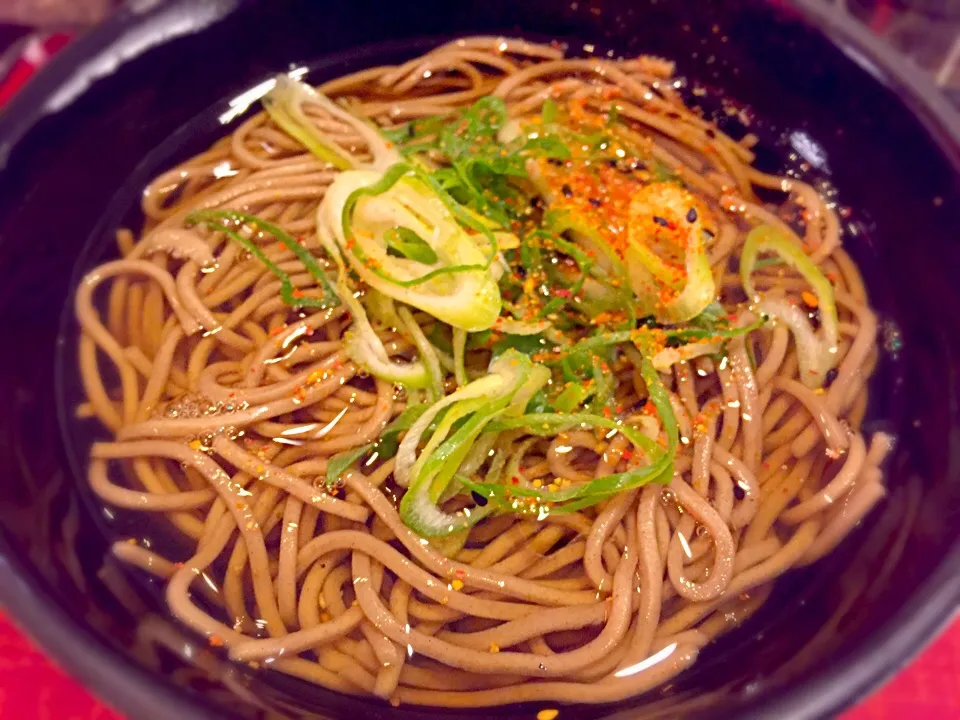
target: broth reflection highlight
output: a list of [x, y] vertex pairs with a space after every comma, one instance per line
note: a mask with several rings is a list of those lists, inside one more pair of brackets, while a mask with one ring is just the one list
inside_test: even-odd
[[[372, 693], [392, 702], [464, 707], [531, 701], [610, 702], [645, 692], [688, 667], [711, 639], [744, 621], [762, 604], [778, 575], [829, 553], [884, 494], [881, 465], [892, 444], [887, 435], [862, 436], [868, 380], [877, 360], [876, 322], [857, 268], [843, 249], [835, 213], [809, 184], [754, 170], [751, 135], [736, 142], [681, 102], [668, 61], [651, 57], [565, 59], [560, 48], [501, 38], [467, 38], [395, 67], [372, 68], [313, 88], [289, 76], [278, 77], [258, 113], [206, 151], [158, 177], [143, 194], [144, 229], [117, 233], [120, 256], [87, 274], [76, 295], [81, 373], [88, 400], [78, 410], [115, 434], [90, 448], [89, 483], [106, 504], [161, 516], [194, 547], [188, 557], [164, 558], [133, 540], [114, 544], [117, 557], [164, 579], [171, 613], [235, 659], [349, 693]], [[758, 201], [757, 187], [780, 194], [779, 206]]]

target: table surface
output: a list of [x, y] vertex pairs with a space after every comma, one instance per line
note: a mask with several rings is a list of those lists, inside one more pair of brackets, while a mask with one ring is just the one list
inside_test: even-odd
[[[0, 616], [0, 720], [9, 718], [43, 720], [117, 720], [119, 716], [91, 695], [49, 661], [7, 620]], [[960, 622], [957, 622], [907, 669], [859, 706], [843, 715], [843, 720], [886, 720], [908, 715], [925, 720], [960, 719]], [[55, 34], [30, 39], [18, 57], [14, 56], [0, 83], [0, 106], [52, 55], [69, 40], [69, 35]]]

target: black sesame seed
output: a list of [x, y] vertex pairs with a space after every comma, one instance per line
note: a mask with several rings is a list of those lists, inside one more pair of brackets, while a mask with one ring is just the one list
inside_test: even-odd
[[824, 383], [824, 387], [830, 387], [837, 378], [839, 374], [838, 368], [832, 368], [827, 371], [825, 376]]
[[742, 500], [746, 494], [743, 488], [738, 484], [734, 483], [733, 487], [733, 491], [735, 496], [737, 500]]
[[599, 199], [595, 198], [588, 198], [589, 203], [595, 208], [597, 208], [601, 207], [602, 203], [603, 202]]
[[657, 224], [663, 227], [669, 227], [669, 222], [665, 218], [658, 216], [653, 216], [653, 221]]
[[565, 197], [569, 198], [573, 196], [573, 191], [568, 184], [563, 184], [561, 188], [562, 193]]
[[548, 163], [555, 166], [559, 167], [563, 167], [563, 163], [560, 159], [554, 158], [548, 158]]
[[471, 491], [471, 495], [478, 506], [482, 507], [487, 505], [488, 499], [482, 495], [475, 491]]
[[666, 114], [666, 118], [667, 117], [671, 119], [679, 119], [680, 117], [679, 113], [674, 112], [670, 112]]
[[687, 222], [692, 223], [696, 221], [698, 217], [697, 211], [695, 208], [691, 208], [688, 212], [686, 216]]
[[705, 132], [708, 138], [712, 138], [710, 139], [716, 138], [716, 132], [713, 130], [708, 128]]
[[618, 160], [614, 159], [609, 159], [607, 162], [608, 166], [612, 168], [616, 169], [620, 166]]
[[535, 196], [530, 199], [530, 207], [537, 209], [541, 208], [543, 204], [542, 200], [539, 196]]

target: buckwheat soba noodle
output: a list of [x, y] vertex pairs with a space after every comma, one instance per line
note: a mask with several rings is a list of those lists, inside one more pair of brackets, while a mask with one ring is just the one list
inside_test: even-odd
[[117, 556], [165, 580], [170, 613], [234, 659], [347, 693], [373, 694], [394, 702], [468, 708], [526, 701], [603, 703], [641, 694], [689, 667], [706, 644], [755, 613], [780, 575], [828, 554], [884, 494], [881, 466], [892, 439], [861, 434], [869, 378], [877, 359], [876, 319], [831, 207], [810, 184], [754, 170], [751, 135], [735, 141], [681, 101], [670, 62], [653, 57], [566, 59], [558, 47], [500, 38], [466, 38], [395, 67], [375, 67], [313, 88], [297, 77], [280, 76], [262, 99], [264, 109], [207, 150], [159, 176], [143, 193], [144, 228], [118, 231], [119, 256], [88, 273], [75, 296], [85, 401], [77, 414], [97, 419], [114, 437], [90, 449], [89, 485], [107, 505], [148, 514], [175, 531], [189, 551], [167, 558], [131, 539], [114, 544]]

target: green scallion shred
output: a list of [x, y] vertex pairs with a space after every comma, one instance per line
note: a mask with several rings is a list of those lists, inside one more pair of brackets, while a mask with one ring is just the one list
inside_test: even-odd
[[[309, 307], [328, 308], [338, 306], [340, 302], [325, 272], [311, 253], [282, 229], [253, 215], [229, 210], [201, 210], [189, 214], [185, 219], [188, 224], [204, 223], [210, 229], [223, 232], [232, 240], [241, 246], [262, 263], [281, 281], [281, 297], [286, 304], [296, 307]], [[253, 231], [262, 230], [274, 237], [297, 257], [320, 286], [323, 293], [320, 298], [309, 297], [301, 294], [294, 288], [290, 277], [268, 258], [258, 246], [229, 227], [228, 222], [246, 225]]]

